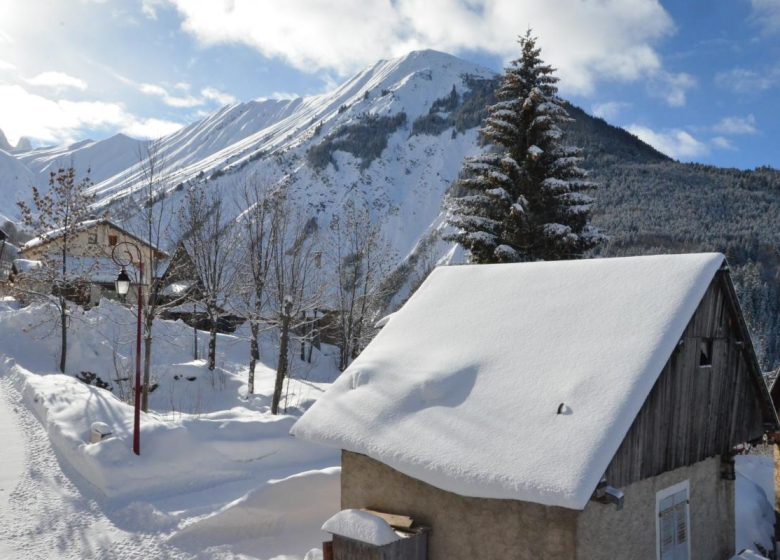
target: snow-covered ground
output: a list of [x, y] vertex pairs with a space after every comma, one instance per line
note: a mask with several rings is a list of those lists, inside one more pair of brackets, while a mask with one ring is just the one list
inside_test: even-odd
[[[745, 550], [756, 551], [758, 545], [765, 550], [773, 550], [774, 544], [774, 526], [775, 518], [774, 507], [775, 497], [773, 460], [770, 453], [765, 455], [745, 455], [736, 457], [736, 522], [736, 552]], [[747, 555], [743, 558], [761, 558], [761, 556], [753, 556]]]
[[[0, 464], [0, 558], [243, 558], [300, 560], [324, 539], [320, 524], [339, 509], [339, 459], [337, 451], [295, 440], [287, 433], [301, 411], [309, 405], [338, 373], [333, 356], [314, 351], [312, 365], [293, 358], [293, 375], [285, 401], [289, 414], [273, 416], [269, 411], [274, 369], [264, 364], [259, 366], [256, 395], [246, 399], [246, 365], [249, 345], [241, 333], [218, 336], [218, 370], [209, 373], [203, 360], [193, 360], [193, 330], [179, 322], [159, 321], [155, 332], [153, 382], [160, 384], [150, 397], [150, 413], [142, 415], [141, 457], [132, 454], [132, 409], [126, 382], [118, 381], [132, 372], [134, 314], [121, 306], [104, 300], [99, 307], [86, 312], [74, 310], [70, 331], [67, 374], [56, 373], [59, 340], [49, 308], [40, 304], [17, 310], [10, 301], [0, 302], [0, 422], [4, 430], [4, 452]], [[83, 383], [74, 376], [83, 371], [91, 371], [112, 385], [113, 392]], [[97, 444], [88, 443], [92, 423], [106, 422], [113, 435]], [[274, 342], [269, 336], [262, 344], [266, 363], [275, 363]], [[200, 333], [199, 348], [206, 348], [206, 333]]]
[[[259, 365], [256, 396], [246, 399], [247, 340], [242, 332], [218, 336], [218, 371], [209, 373], [203, 360], [193, 360], [193, 330], [179, 322], [158, 321], [155, 333], [153, 380], [160, 385], [151, 396], [151, 412], [142, 416], [141, 457], [131, 453], [132, 413], [126, 383], [115, 381], [133, 372], [134, 315], [124, 307], [107, 301], [89, 311], [73, 310], [67, 375], [57, 373], [58, 337], [50, 310], [40, 304], [21, 309], [12, 300], [0, 300], [0, 422], [3, 432], [0, 460], [0, 559], [217, 559], [302, 560], [322, 557], [312, 550], [328, 537], [320, 525], [339, 510], [340, 473], [338, 452], [289, 437], [288, 431], [301, 412], [313, 403], [337, 376], [333, 348], [323, 347], [308, 364], [293, 356], [293, 380], [289, 383], [286, 415], [273, 417], [268, 410], [274, 375], [275, 345], [270, 333], [263, 341], [264, 364]], [[771, 546], [773, 514], [773, 468], [770, 456], [737, 457], [737, 551]], [[91, 371], [113, 385], [113, 392], [87, 385], [74, 376], [83, 371]], [[91, 423], [105, 422], [114, 434], [100, 443], [88, 444]], [[206, 348], [206, 333], [200, 333], [199, 348]], [[762, 558], [745, 552], [740, 558]]]

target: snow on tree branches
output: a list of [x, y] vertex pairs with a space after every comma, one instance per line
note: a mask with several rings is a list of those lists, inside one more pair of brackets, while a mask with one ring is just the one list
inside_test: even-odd
[[487, 109], [488, 114], [481, 130], [482, 137], [490, 145], [484, 154], [466, 159], [457, 186], [463, 195], [448, 201], [450, 212], [449, 224], [458, 230], [447, 238], [456, 241], [469, 250], [471, 262], [480, 263], [570, 259], [580, 257], [602, 240], [601, 234], [588, 224], [593, 200], [587, 193], [597, 186], [587, 179], [587, 172], [579, 166], [582, 160], [581, 149], [564, 144], [561, 126], [570, 120], [562, 101], [558, 96], [554, 69], [542, 61], [536, 39], [529, 31], [519, 39], [523, 55], [511, 63], [497, 92], [498, 101]]

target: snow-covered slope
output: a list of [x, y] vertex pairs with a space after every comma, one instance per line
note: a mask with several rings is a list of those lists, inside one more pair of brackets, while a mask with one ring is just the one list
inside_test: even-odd
[[[200, 182], [226, 193], [225, 199], [232, 199], [230, 192], [249, 177], [256, 176], [274, 182], [286, 176], [293, 177], [294, 198], [323, 226], [346, 198], [362, 199], [384, 223], [388, 238], [401, 259], [410, 253], [429, 229], [437, 227], [443, 194], [457, 175], [463, 157], [476, 151], [476, 121], [462, 124], [458, 133], [451, 127], [441, 127], [433, 134], [412, 134], [417, 118], [428, 116], [435, 101], [447, 98], [455, 88], [459, 104], [464, 104], [476, 84], [494, 78], [492, 71], [443, 53], [428, 50], [413, 52], [401, 58], [380, 61], [326, 94], [290, 100], [267, 100], [233, 104], [160, 140], [159, 145], [165, 188], [175, 200], [185, 182]], [[129, 219], [140, 201], [132, 198], [143, 182], [143, 167], [138, 162], [140, 142], [119, 135], [99, 142], [87, 141], [68, 146], [16, 152], [12, 157], [42, 186], [50, 170], [72, 159], [81, 173], [89, 166], [100, 206]], [[10, 206], [17, 193], [0, 186], [0, 206]], [[447, 118], [454, 108], [440, 105], [432, 118]]]
[[51, 171], [55, 171], [61, 167], [67, 167], [73, 164], [77, 172], [77, 177], [84, 177], [88, 173], [93, 182], [99, 182], [107, 179], [138, 162], [146, 142], [134, 139], [120, 133], [100, 141], [85, 140], [70, 145], [59, 147], [49, 147], [23, 151], [16, 151], [15, 156], [37, 175], [40, 183], [45, 184]]
[[[290, 100], [265, 100], [232, 105], [161, 140], [160, 147], [168, 189], [175, 198], [177, 185], [187, 182], [203, 182], [228, 193], [240, 183], [255, 175], [272, 182], [288, 176], [294, 177], [294, 197], [323, 225], [333, 212], [346, 198], [364, 199], [380, 219], [386, 220], [385, 232], [400, 257], [407, 255], [429, 228], [436, 225], [443, 194], [456, 176], [463, 157], [476, 149], [476, 127], [457, 135], [450, 127], [437, 134], [411, 134], [416, 119], [429, 114], [434, 101], [448, 97], [454, 88], [462, 101], [471, 91], [473, 80], [491, 79], [493, 72], [446, 54], [433, 51], [418, 51], [397, 59], [382, 61], [362, 71], [328, 94]], [[139, 163], [95, 185], [103, 205], [111, 205], [130, 195], [142, 185], [143, 168]]]
[[29, 198], [31, 185], [35, 184], [35, 175], [21, 162], [10, 153], [0, 149], [0, 227], [7, 220], [17, 219], [19, 214], [16, 200]]

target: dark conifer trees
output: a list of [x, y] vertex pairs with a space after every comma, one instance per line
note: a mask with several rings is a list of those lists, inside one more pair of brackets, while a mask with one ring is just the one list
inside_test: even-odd
[[565, 144], [560, 126], [570, 119], [558, 96], [554, 69], [542, 61], [535, 39], [529, 31], [519, 41], [523, 53], [507, 70], [497, 94], [498, 102], [490, 107], [480, 134], [489, 145], [486, 153], [466, 160], [458, 185], [465, 195], [450, 201], [450, 222], [458, 231], [448, 237], [466, 247], [474, 263], [509, 262], [577, 258], [600, 242], [601, 235], [587, 224], [593, 199], [586, 193], [595, 187], [579, 164], [582, 160], [579, 149]]

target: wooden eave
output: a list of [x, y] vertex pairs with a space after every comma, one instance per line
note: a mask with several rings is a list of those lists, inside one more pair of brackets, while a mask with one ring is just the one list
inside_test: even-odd
[[[759, 391], [762, 413], [767, 431], [775, 431], [780, 430], [780, 423], [773, 399], [765, 380], [755, 352], [750, 334], [739, 303], [738, 297], [729, 273], [729, 266], [725, 262], [716, 275], [719, 279], [724, 290], [726, 299], [729, 303], [742, 343], [742, 352], [748, 365], [750, 373]], [[773, 385], [773, 390], [777, 385], [776, 381]]]

